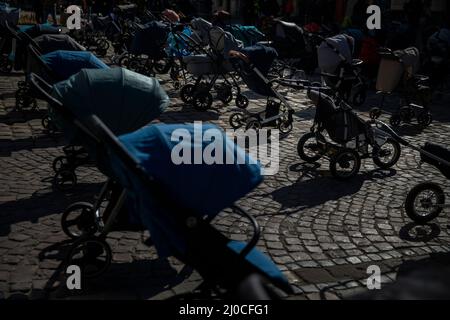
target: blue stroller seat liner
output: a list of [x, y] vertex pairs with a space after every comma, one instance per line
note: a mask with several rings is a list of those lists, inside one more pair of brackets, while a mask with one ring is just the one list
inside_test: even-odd
[[166, 43], [169, 31], [169, 27], [165, 24], [157, 21], [153, 21], [139, 27], [131, 44], [130, 53], [138, 55], [145, 54], [152, 57], [157, 56], [161, 53], [162, 49]]
[[71, 76], [77, 73], [82, 69], [107, 69], [109, 68], [105, 63], [90, 52], [82, 51], [69, 51], [60, 50], [52, 52], [46, 54], [41, 57], [43, 62], [61, 79], [67, 79]]
[[[111, 69], [84, 69], [67, 80], [55, 84], [52, 95], [56, 98], [81, 121], [92, 114], [97, 115], [110, 129], [113, 133], [119, 135], [132, 132], [146, 125], [158, 117], [166, 108], [169, 104], [169, 98], [157, 79], [144, 76], [126, 69], [118, 68]], [[50, 106], [50, 115], [55, 124], [62, 129], [67, 139], [73, 143], [79, 142], [86, 146], [92, 158], [96, 158], [96, 147], [84, 139], [85, 135], [80, 135], [75, 126], [65, 121]]]
[[[173, 32], [168, 33], [167, 41], [167, 45], [166, 52], [168, 56], [173, 57], [178, 57], [178, 58], [190, 55], [189, 46], [183, 38], [175, 36]], [[186, 25], [181, 33], [190, 38], [193, 34], [192, 30], [188, 27]]]
[[[274, 61], [278, 56], [277, 51], [273, 48], [267, 46], [259, 45], [249, 47], [239, 50], [243, 53], [246, 54], [250, 61], [253, 66], [257, 68], [261, 73], [265, 77], [268, 73]], [[241, 61], [241, 65], [243, 65], [243, 71], [241, 74], [242, 79], [250, 90], [258, 94], [265, 96], [269, 96], [273, 97], [274, 95], [272, 88], [266, 84], [265, 80], [263, 79], [257, 74], [242, 62]]]
[[[149, 175], [159, 182], [171, 199], [175, 200], [180, 207], [188, 209], [196, 214], [199, 219], [207, 217], [211, 220], [224, 209], [228, 207], [254, 189], [262, 180], [260, 166], [233, 142], [226, 137], [225, 133], [215, 126], [211, 125], [204, 125], [200, 127], [196, 125], [154, 125], [143, 128], [133, 133], [118, 138]], [[185, 231], [179, 225], [183, 223], [182, 218], [175, 212], [170, 212], [156, 204], [158, 200], [152, 198], [147, 186], [143, 185], [138, 179], [131, 177], [128, 170], [112, 157], [112, 163], [113, 169], [122, 185], [128, 190], [135, 206], [133, 212], [145, 227], [149, 230], [158, 253], [162, 257], [186, 253]], [[201, 136], [211, 134], [217, 139], [221, 140], [216, 150], [216, 155], [222, 153], [224, 160], [226, 155], [234, 155], [234, 164], [174, 164], [172, 157], [173, 153], [179, 154], [178, 150], [182, 149], [190, 153], [182, 156], [192, 159], [196, 153], [201, 155], [208, 147], [210, 141], [197, 141], [198, 132]]]

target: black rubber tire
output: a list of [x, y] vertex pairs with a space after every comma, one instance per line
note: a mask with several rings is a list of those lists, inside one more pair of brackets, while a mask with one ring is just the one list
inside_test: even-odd
[[420, 214], [416, 211], [415, 204], [417, 198], [422, 192], [426, 191], [430, 191], [435, 193], [437, 200], [437, 204], [445, 204], [445, 196], [444, 192], [440, 186], [434, 183], [430, 182], [426, 182], [418, 185], [413, 188], [408, 194], [405, 203], [405, 211], [409, 218], [410, 218], [415, 222], [419, 224], [425, 224], [437, 218], [444, 208], [438, 207], [429, 214], [424, 216]]
[[192, 103], [194, 94], [193, 93], [195, 89], [195, 85], [191, 84], [186, 84], [188, 85], [183, 86], [180, 92], [180, 97], [183, 102], [187, 104], [188, 104]]
[[[97, 230], [97, 226], [95, 223], [95, 214], [93, 211], [93, 206], [91, 203], [83, 202], [78, 202], [73, 204], [66, 208], [61, 217], [61, 226], [64, 233], [69, 237], [73, 239], [77, 239], [88, 236], [91, 236], [95, 234]], [[78, 210], [82, 210], [81, 215], [91, 215], [83, 217], [83, 223], [86, 223], [86, 227], [78, 230], [81, 233], [73, 233], [70, 228], [70, 224], [67, 219], [71, 213]], [[77, 225], [78, 228], [81, 225]]]
[[195, 94], [193, 98], [192, 103], [195, 109], [202, 112], [206, 111], [212, 106], [213, 98], [210, 92], [199, 92]]
[[417, 118], [418, 123], [421, 127], [425, 128], [431, 125], [433, 120], [432, 116], [430, 112], [425, 111], [425, 112], [420, 113]]
[[396, 165], [400, 158], [401, 154], [401, 147], [399, 143], [393, 139], [392, 138], [388, 138], [385, 144], [389, 143], [393, 146], [395, 154], [394, 155], [392, 159], [392, 160], [387, 163], [383, 163], [379, 156], [379, 151], [375, 149], [373, 151], [373, 156], [372, 154], [373, 161], [379, 168], [384, 169], [388, 169]]
[[245, 117], [244, 114], [237, 112], [235, 113], [234, 113], [230, 116], [229, 121], [231, 127], [236, 130], [237, 129], [241, 128], [243, 125], [244, 121], [243, 121]]
[[248, 98], [243, 95], [238, 95], [236, 98], [235, 102], [237, 107], [242, 109], [246, 109], [248, 107], [249, 103], [249, 102]]
[[[351, 149], [342, 149], [330, 159], [330, 171], [332, 176], [339, 180], [344, 180], [351, 179], [359, 173], [361, 165], [361, 158], [357, 152]], [[344, 176], [340, 174], [336, 166], [346, 160], [345, 157], [347, 156], [351, 156], [355, 163], [350, 174]]]
[[379, 108], [375, 108], [377, 107], [371, 109], [369, 115], [372, 120], [376, 120], [377, 119], [381, 116], [382, 112], [383, 111]]
[[319, 154], [318, 153], [316, 157], [311, 157], [306, 154], [304, 149], [306, 144], [308, 140], [313, 139], [317, 142], [316, 135], [313, 131], [302, 136], [299, 141], [297, 147], [297, 151], [299, 156], [302, 160], [307, 162], [310, 163], [314, 163], [321, 159], [323, 155]]

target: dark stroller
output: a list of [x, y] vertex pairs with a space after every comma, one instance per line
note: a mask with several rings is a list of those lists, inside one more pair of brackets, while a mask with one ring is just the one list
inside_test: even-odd
[[[405, 202], [405, 211], [410, 218], [417, 223], [422, 224], [428, 223], [437, 218], [444, 208], [450, 208], [450, 205], [445, 203], [445, 194], [442, 188], [437, 184], [433, 182], [425, 182], [414, 187], [409, 193]], [[430, 143], [427, 143], [422, 149], [414, 148], [420, 152], [422, 163], [427, 163], [439, 169], [442, 174], [448, 179], [450, 179], [450, 150], [438, 145]]]
[[317, 50], [319, 68], [321, 69], [321, 75], [324, 81], [324, 85], [333, 89], [335, 96], [348, 102], [355, 106], [359, 106], [363, 105], [366, 99], [367, 91], [367, 84], [361, 75], [361, 71], [362, 60], [357, 59], [353, 59], [354, 47], [354, 39], [347, 35], [342, 34], [329, 38], [322, 38], [316, 35], [315, 37], [323, 40]]
[[429, 77], [416, 74], [419, 67], [420, 56], [417, 48], [412, 47], [403, 50], [393, 51], [389, 49], [382, 49], [380, 53], [382, 58], [379, 69], [376, 88], [383, 96], [381, 107], [372, 108], [370, 115], [372, 119], [377, 119], [384, 113], [383, 108], [385, 96], [397, 90], [401, 94], [400, 107], [390, 115], [390, 124], [397, 127], [403, 123], [411, 123], [415, 117], [418, 123], [421, 127], [428, 127], [432, 122], [432, 115], [429, 109], [429, 104], [431, 101], [431, 90], [429, 84]]
[[[52, 84], [66, 79], [75, 74], [84, 68], [109, 68], [107, 65], [97, 58], [92, 53], [85, 51], [67, 51], [61, 50], [55, 51], [42, 55], [35, 46], [30, 45], [28, 48], [26, 68], [25, 72], [26, 76], [33, 72], [44, 78], [48, 82]], [[16, 92], [16, 109], [21, 110], [31, 106], [34, 110], [37, 106], [36, 97], [29, 87], [28, 78], [18, 83], [18, 89]], [[44, 128], [51, 129], [48, 122], [48, 118], [44, 118], [43, 123]]]
[[448, 79], [450, 72], [450, 29], [446, 28], [442, 28], [429, 37], [427, 43], [425, 60], [423, 66], [423, 73], [430, 77], [430, 81], [433, 89], [443, 91], [448, 83]]
[[[358, 174], [361, 164], [361, 159], [372, 158], [375, 164], [382, 169], [389, 169], [398, 162], [401, 152], [400, 144], [392, 137], [390, 128], [378, 121], [365, 122], [353, 112], [350, 106], [343, 102], [337, 105], [331, 97], [311, 90], [308, 97], [317, 105], [315, 120], [311, 132], [304, 135], [298, 143], [298, 153], [301, 159], [309, 163], [314, 163], [326, 156], [330, 161], [330, 171], [333, 176], [339, 179], [348, 179]], [[372, 153], [368, 148], [371, 147]]]
[[[84, 69], [69, 79], [58, 83], [53, 86], [53, 96], [63, 103], [65, 108], [69, 110], [79, 118], [95, 112], [116, 134], [122, 134], [134, 131], [149, 123], [157, 117], [169, 103], [168, 98], [156, 79], [152, 79], [121, 68], [112, 69]], [[65, 135], [70, 145], [64, 148], [65, 155], [54, 159], [53, 168], [55, 172], [55, 186], [64, 189], [73, 187], [78, 181], [75, 172], [76, 168], [87, 163], [87, 156], [85, 142], [76, 136], [78, 132], [73, 129], [71, 125], [63, 121], [55, 110], [49, 108], [49, 114], [52, 121]], [[95, 152], [91, 149], [88, 153], [92, 156]]]

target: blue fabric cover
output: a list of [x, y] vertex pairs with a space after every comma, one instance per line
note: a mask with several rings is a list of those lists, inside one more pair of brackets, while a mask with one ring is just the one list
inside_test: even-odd
[[265, 35], [254, 26], [232, 25], [230, 25], [225, 28], [225, 30], [231, 33], [234, 37], [243, 42], [245, 47], [252, 46], [261, 41], [264, 39]]
[[59, 50], [43, 55], [41, 58], [49, 67], [60, 79], [67, 79], [71, 76], [77, 73], [82, 69], [107, 69], [109, 68], [105, 63], [90, 52], [82, 51], [69, 51]]
[[[150, 176], [158, 182], [169, 197], [183, 208], [189, 209], [200, 218], [207, 216], [212, 219], [221, 211], [229, 206], [255, 188], [262, 180], [260, 166], [232, 141], [226, 137], [225, 133], [213, 125], [188, 124], [184, 125], [176, 124], [171, 125], [159, 124], [145, 127], [133, 133], [118, 138]], [[139, 179], [130, 175], [130, 170], [124, 166], [111, 155], [113, 168], [121, 184], [129, 190], [129, 195], [135, 205], [134, 215], [150, 232], [151, 236], [159, 255], [163, 257], [186, 252], [185, 234], [178, 226], [183, 218], [176, 212], [171, 212], [164, 208], [164, 204], [154, 199], [146, 186], [141, 183]], [[181, 146], [190, 151], [193, 159], [195, 150], [203, 152], [211, 142], [201, 139], [193, 138], [195, 133], [203, 136], [206, 132], [211, 133], [216, 137], [224, 142], [218, 150], [222, 150], [224, 157], [227, 153], [236, 155], [237, 159], [245, 160], [243, 164], [220, 164], [174, 164], [171, 156], [172, 152], [178, 153], [177, 148]], [[182, 130], [183, 139], [170, 139], [175, 130]]]
[[161, 53], [162, 49], [165, 45], [167, 40], [169, 29], [167, 25], [161, 22], [153, 21], [139, 27], [133, 39], [130, 52], [137, 55], [144, 54], [148, 55], [153, 57]]
[[[271, 259], [257, 249], [253, 248], [246, 256], [246, 260], [259, 270], [266, 275], [275, 282], [283, 286], [289, 286], [289, 283], [287, 279], [280, 270], [273, 262]], [[230, 241], [227, 246], [236, 253], [238, 254], [245, 248], [246, 244], [242, 242], [236, 241]]]
[[[110, 129], [114, 134], [119, 135], [134, 131], [156, 119], [165, 109], [169, 103], [169, 98], [157, 79], [147, 77], [123, 68], [114, 68], [110, 69], [84, 69], [67, 80], [57, 83], [54, 87], [53, 95], [62, 102], [64, 106], [72, 111], [78, 119], [82, 119], [93, 114], [97, 115]], [[76, 131], [70, 130], [67, 124], [60, 122], [55, 114], [56, 124], [60, 126], [66, 134], [69, 140], [76, 139]]]
[[[277, 51], [273, 48], [267, 46], [259, 45], [254, 45], [256, 46], [247, 47], [241, 50], [245, 54], [247, 55], [251, 63], [265, 76], [267, 75], [271, 67], [273, 62], [277, 56]], [[258, 94], [265, 96], [273, 96], [273, 92], [271, 88], [254, 72], [252, 70], [248, 70], [247, 66], [244, 66], [244, 71], [241, 75], [243, 80], [250, 90]]]

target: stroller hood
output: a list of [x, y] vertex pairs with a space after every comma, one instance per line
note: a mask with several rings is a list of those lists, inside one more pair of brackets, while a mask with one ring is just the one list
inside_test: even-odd
[[90, 52], [82, 51], [67, 51], [60, 50], [51, 52], [42, 56], [42, 59], [47, 66], [61, 79], [67, 79], [71, 76], [77, 73], [82, 69], [105, 69], [109, 68], [106, 64]]
[[351, 63], [354, 47], [354, 39], [347, 35], [340, 34], [330, 38], [325, 39], [319, 47], [318, 50], [318, 61], [320, 69], [324, 72], [333, 74], [342, 62]]
[[138, 55], [142, 54], [146, 54], [152, 56], [161, 51], [161, 47], [163, 47], [166, 43], [169, 31], [169, 27], [165, 24], [161, 22], [156, 21], [152, 21], [144, 25], [139, 26], [131, 45], [131, 52]]
[[52, 35], [41, 35], [33, 40], [38, 44], [41, 51], [44, 54], [59, 50], [72, 51], [85, 51], [86, 49], [71, 37], [67, 35], [57, 34]]
[[61, 101], [65, 107], [70, 109], [78, 119], [82, 119], [90, 115], [95, 114], [117, 135], [128, 133], [138, 129], [152, 121], [162, 113], [169, 103], [169, 98], [156, 79], [147, 77], [122, 68], [115, 68], [111, 69], [83, 69], [77, 74], [62, 82], [56, 83], [53, 94]]
[[[260, 166], [254, 161], [248, 155], [226, 136], [224, 132], [214, 125], [189, 124], [183, 125], [178, 124], [170, 125], [159, 124], [143, 128], [133, 133], [118, 138], [145, 170], [161, 187], [161, 191], [181, 207], [191, 211], [199, 219], [206, 217], [212, 219], [220, 212], [255, 188], [262, 180]], [[186, 247], [185, 238], [182, 230], [178, 226], [184, 222], [186, 212], [171, 212], [165, 209], [160, 197], [152, 197], [148, 188], [136, 177], [130, 176], [130, 170], [124, 167], [113, 155], [111, 158], [114, 171], [124, 187], [128, 190], [135, 206], [135, 215], [150, 232], [154, 243], [159, 255], [163, 257], [178, 253], [185, 253]], [[206, 164], [205, 154], [211, 154], [212, 145], [214, 145], [214, 154], [223, 160], [223, 164]], [[233, 164], [224, 164], [230, 162], [225, 160], [230, 156], [234, 158]], [[176, 161], [181, 154], [186, 161], [181, 163]]]

